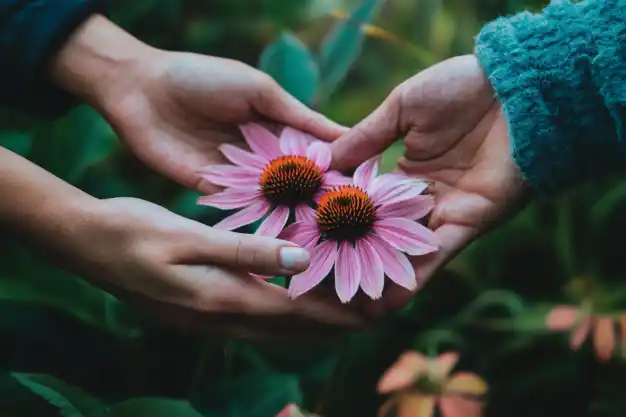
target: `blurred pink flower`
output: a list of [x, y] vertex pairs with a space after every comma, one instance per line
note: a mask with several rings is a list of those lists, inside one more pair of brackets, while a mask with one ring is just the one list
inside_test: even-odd
[[442, 354], [437, 358], [427, 358], [417, 352], [409, 351], [400, 356], [398, 360], [389, 368], [381, 378], [378, 385], [378, 390], [380, 394], [397, 393], [382, 406], [379, 413], [380, 417], [387, 417], [393, 408], [395, 417], [433, 417], [436, 406], [439, 406], [441, 417], [480, 417], [483, 413], [483, 406], [482, 397], [487, 393], [487, 385], [478, 375], [468, 372], [460, 372], [450, 376], [451, 371], [458, 361], [458, 354], [451, 352]]
[[427, 254], [438, 250], [437, 239], [433, 232], [415, 221], [429, 214], [434, 204], [433, 197], [421, 194], [428, 188], [428, 183], [395, 174], [378, 175], [379, 158], [373, 158], [360, 165], [355, 172], [352, 185], [344, 185], [336, 187], [321, 196], [316, 212], [308, 212], [295, 223], [287, 227], [279, 237], [309, 249], [311, 256], [310, 266], [306, 271], [292, 277], [288, 292], [293, 299], [316, 287], [334, 269], [336, 291], [341, 301], [345, 303], [351, 300], [360, 288], [373, 300], [382, 297], [385, 274], [397, 284], [410, 290], [417, 289], [417, 284], [414, 269], [404, 253], [414, 256]]
[[293, 404], [288, 404], [275, 416], [278, 417], [304, 417], [304, 415], [300, 410], [297, 405]]
[[239, 126], [252, 153], [230, 144], [224, 144], [219, 147], [220, 152], [234, 165], [215, 165], [204, 168], [200, 173], [202, 178], [218, 186], [227, 187], [224, 191], [208, 196], [200, 197], [196, 203], [222, 209], [242, 209], [217, 223], [214, 227], [226, 230], [232, 230], [254, 222], [262, 218], [267, 214], [256, 233], [265, 236], [276, 237], [284, 227], [292, 210], [297, 221], [312, 216], [315, 210], [311, 207], [321, 192], [335, 186], [349, 182], [348, 178], [335, 171], [329, 171], [331, 160], [330, 149], [327, 144], [309, 135], [289, 127], [284, 128], [279, 138], [260, 125], [251, 123]]
[[621, 334], [622, 356], [626, 356], [626, 319], [626, 315], [602, 315], [592, 314], [591, 309], [569, 305], [559, 305], [552, 309], [546, 318], [546, 325], [548, 329], [558, 331], [571, 330], [570, 345], [573, 350], [578, 350], [589, 336], [593, 333], [592, 341], [594, 346], [595, 355], [599, 361], [606, 362], [614, 355], [615, 351], [617, 337], [614, 326], [616, 322], [621, 328]]

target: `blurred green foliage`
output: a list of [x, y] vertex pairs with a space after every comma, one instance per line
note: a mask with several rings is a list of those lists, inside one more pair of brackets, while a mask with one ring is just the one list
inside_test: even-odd
[[[626, 185], [617, 180], [585, 186], [554, 202], [536, 202], [495, 231], [477, 241], [423, 288], [409, 308], [364, 333], [348, 336], [344, 350], [335, 345], [268, 344], [206, 339], [164, 328], [142, 317], [115, 298], [49, 266], [3, 233], [0, 243], [0, 414], [4, 417], [232, 417], [270, 417], [291, 401], [329, 417], [373, 417], [383, 398], [375, 394], [376, 380], [403, 350], [414, 348], [433, 353], [452, 348], [462, 353], [460, 367], [482, 374], [491, 386], [487, 416], [624, 416], [626, 403], [620, 389], [626, 377], [623, 361], [598, 365], [587, 346], [576, 354], [568, 348], [566, 335], [546, 333], [543, 322], [548, 309], [558, 303], [578, 303], [588, 296], [600, 300], [605, 311], [620, 311], [625, 298], [623, 250], [626, 246]], [[423, 68], [449, 56], [471, 52], [474, 37], [483, 22], [502, 14], [542, 7], [544, 1], [500, 0], [206, 0], [113, 0], [110, 17], [129, 31], [156, 46], [240, 59], [265, 70], [293, 94], [339, 122], [350, 126], [374, 109], [396, 85]], [[82, 107], [53, 124], [21, 117], [3, 118], [0, 143], [97, 197], [134, 196], [157, 202], [176, 212], [211, 225], [222, 215], [195, 205], [195, 193], [184, 190], [141, 166], [117, 141], [114, 133], [95, 111]], [[370, 21], [404, 40], [402, 44], [364, 37], [360, 24]], [[388, 170], [402, 149], [398, 144], [383, 156]], [[336, 8], [348, 13], [347, 19], [336, 19], [329, 15]]]

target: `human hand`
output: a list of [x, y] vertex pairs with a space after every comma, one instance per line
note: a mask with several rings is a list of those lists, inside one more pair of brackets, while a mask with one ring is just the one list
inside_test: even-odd
[[[441, 246], [439, 252], [412, 260], [420, 286], [437, 270], [474, 239], [511, 213], [525, 201], [527, 189], [511, 156], [507, 125], [490, 85], [474, 56], [468, 55], [446, 60], [416, 75], [397, 87], [379, 108], [331, 145], [335, 169], [350, 169], [384, 150], [402, 136], [406, 153], [398, 160], [397, 169], [413, 177], [433, 181], [432, 190], [436, 203], [429, 220], [429, 227], [435, 231]], [[387, 290], [381, 303], [374, 302], [373, 309], [402, 308], [414, 295], [398, 286]]]
[[[359, 325], [362, 319], [334, 300], [324, 300], [314, 295], [296, 300], [289, 299], [286, 289], [251, 276], [247, 272], [271, 275], [283, 275], [306, 270], [309, 258], [294, 253], [296, 247], [288, 242], [257, 236], [217, 230], [179, 216], [155, 204], [132, 198], [117, 198], [91, 203], [81, 219], [74, 218], [74, 224], [84, 225], [72, 231], [72, 235], [51, 243], [57, 262], [66, 258], [65, 267], [78, 275], [165, 322], [178, 327], [247, 338], [295, 339], [306, 338], [325, 338]], [[281, 255], [290, 255], [281, 251], [287, 246], [291, 248], [291, 258], [281, 267]]]
[[267, 75], [241, 62], [189, 53], [171, 52], [154, 49], [142, 43], [100, 16], [94, 16], [77, 31], [56, 58], [52, 70], [52, 77], [59, 85], [75, 93], [100, 110], [121, 138], [144, 163], [158, 172], [189, 188], [194, 188], [206, 194], [218, 191], [216, 187], [201, 179], [197, 170], [207, 165], [226, 162], [217, 148], [221, 144], [246, 145], [236, 125], [254, 121], [264, 121], [293, 127], [325, 140], [332, 140], [346, 130], [310, 109], [290, 95]]

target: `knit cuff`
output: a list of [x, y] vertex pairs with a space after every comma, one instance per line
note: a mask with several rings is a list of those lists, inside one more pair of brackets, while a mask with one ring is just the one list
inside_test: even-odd
[[623, 80], [625, 67], [622, 53], [612, 56], [624, 41], [616, 38], [617, 32], [626, 33], [625, 18], [619, 15], [626, 2], [622, 0], [607, 0], [602, 2], [563, 3], [549, 6], [539, 15], [526, 12], [507, 18], [499, 18], [485, 26], [478, 36], [475, 52], [494, 89], [508, 123], [513, 156], [524, 177], [541, 194], [555, 194], [579, 183], [621, 170], [626, 166], [626, 150], [620, 139], [624, 112], [612, 104], [610, 95], [617, 92], [620, 99], [626, 97]]
[[0, 81], [0, 87], [4, 90], [0, 95], [1, 103], [40, 117], [58, 117], [78, 103], [77, 99], [68, 93], [53, 86], [45, 78], [44, 71], [50, 60], [79, 26], [92, 14], [105, 12], [107, 0], [83, 0], [63, 1], [47, 0], [49, 1], [26, 2], [9, 15], [0, 35], [0, 61], [8, 63]]

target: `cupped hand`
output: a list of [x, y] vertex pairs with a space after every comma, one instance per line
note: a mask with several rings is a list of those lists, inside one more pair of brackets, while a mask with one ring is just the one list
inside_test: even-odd
[[333, 140], [347, 130], [307, 107], [285, 91], [268, 75], [241, 62], [191, 53], [166, 51], [149, 46], [124, 31], [103, 16], [96, 14], [87, 19], [70, 37], [51, 61], [47, 71], [49, 77], [55, 85], [75, 95], [101, 112], [120, 137], [147, 166], [181, 184], [208, 194], [217, 191], [215, 187], [201, 180], [198, 170], [208, 165], [226, 162], [218, 151], [219, 144], [228, 143], [246, 146], [236, 125], [251, 122], [263, 122], [272, 125], [289, 126], [306, 132], [324, 140]]
[[271, 275], [284, 275], [305, 270], [309, 262], [305, 251], [303, 257], [298, 248], [288, 242], [257, 236], [217, 230], [179, 216], [161, 207], [145, 201], [129, 198], [119, 198], [98, 201], [95, 210], [90, 210], [78, 237], [65, 247], [64, 256], [74, 272], [96, 285], [127, 301], [167, 323], [184, 328], [248, 338], [296, 339], [305, 338], [323, 338], [336, 335], [361, 324], [361, 318], [334, 300], [324, 300], [313, 295], [296, 300], [289, 299], [286, 289], [252, 276], [248, 272]]
[[[475, 57], [470, 55], [449, 59], [421, 72], [398, 86], [378, 109], [331, 145], [335, 169], [349, 169], [383, 151], [402, 136], [405, 148], [404, 155], [397, 163], [397, 169], [413, 177], [434, 181], [432, 189], [436, 203], [429, 220], [429, 227], [434, 230], [442, 247], [437, 253], [412, 259], [420, 286], [438, 269], [473, 240], [513, 212], [525, 201], [527, 189], [511, 156], [507, 125], [491, 87]], [[413, 294], [397, 286], [386, 291], [381, 304], [377, 303], [376, 308], [400, 308], [408, 302]]]
[[197, 171], [206, 165], [226, 162], [217, 149], [220, 144], [229, 143], [246, 146], [236, 125], [254, 121], [265, 121], [270, 124], [291, 126], [325, 140], [332, 140], [346, 130], [310, 109], [283, 90], [271, 77], [241, 62], [189, 53], [157, 51], [141, 61], [135, 69], [135, 82], [117, 94], [107, 97], [106, 113], [108, 119], [121, 138], [145, 164], [183, 185], [208, 194], [218, 190], [214, 186], [201, 180]]

